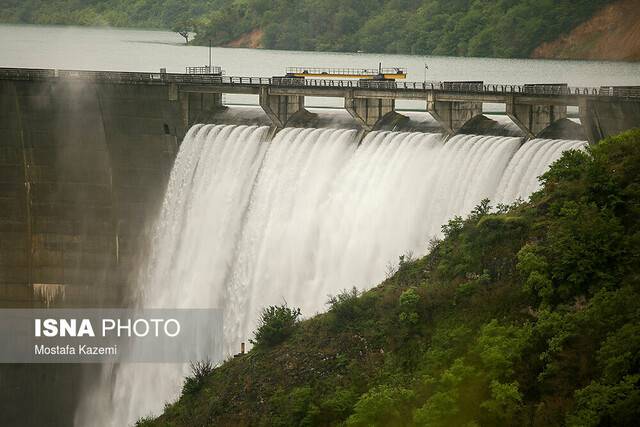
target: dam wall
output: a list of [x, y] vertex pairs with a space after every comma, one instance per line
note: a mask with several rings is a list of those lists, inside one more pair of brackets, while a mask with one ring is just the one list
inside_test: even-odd
[[[143, 243], [153, 215], [158, 209], [178, 146], [191, 124], [198, 122], [229, 122], [218, 89], [196, 86], [191, 82], [181, 82], [181, 77], [158, 74], [9, 69], [0, 75], [0, 269], [0, 307], [56, 307], [117, 306], [125, 304], [136, 265], [142, 255]], [[322, 127], [335, 122], [333, 117], [307, 113], [292, 125]], [[224, 87], [225, 91], [249, 89], [234, 83]], [[278, 96], [263, 94], [264, 103]], [[259, 114], [268, 122], [273, 120], [263, 111]], [[358, 128], [358, 122], [349, 116], [350, 125]], [[298, 108], [306, 113], [302, 100]], [[398, 128], [394, 121], [389, 130]], [[409, 123], [406, 130], [415, 130]], [[437, 126], [427, 131], [437, 132]]]
[[117, 306], [123, 304], [140, 245], [152, 215], [158, 209], [173, 160], [184, 131], [180, 102], [169, 100], [168, 86], [129, 85], [76, 81], [14, 81], [0, 80], [0, 279], [0, 307], [87, 306]]
[[580, 118], [586, 135], [589, 140], [598, 141], [608, 136], [615, 135], [629, 129], [636, 127], [640, 127], [640, 102], [627, 102], [613, 103], [600, 100], [585, 100], [580, 107]]
[[[184, 134], [183, 113], [179, 102], [169, 100], [168, 86], [129, 85], [72, 81], [20, 81], [0, 80], [0, 308], [55, 307], [113, 307], [125, 305], [153, 216], [159, 209], [179, 142]], [[98, 377], [100, 367], [89, 365], [37, 365], [0, 365], [0, 401], [5, 403], [2, 407], [2, 424], [12, 426], [69, 426], [83, 389]]]
[[[438, 122], [441, 132], [449, 137], [461, 133], [483, 115], [483, 104], [503, 104], [508, 116], [527, 140], [555, 133], [559, 129], [576, 128], [567, 122], [569, 108], [578, 108], [582, 128], [579, 132], [587, 137], [590, 143], [597, 143], [599, 139], [625, 130], [639, 122], [640, 86], [571, 87], [567, 84], [530, 83], [521, 85], [503, 84], [486, 84], [482, 81], [409, 82], [384, 81], [372, 83], [337, 79], [306, 79], [279, 77], [272, 78], [223, 76], [219, 74], [185, 74], [137, 72], [122, 72], [0, 68], [0, 79], [16, 81], [51, 82], [92, 82], [96, 84], [120, 84], [126, 93], [133, 86], [153, 88], [166, 93], [170, 103], [180, 114], [182, 131], [177, 130], [179, 123], [172, 129], [166, 121], [163, 125], [166, 133], [181, 134], [193, 123], [208, 123], [216, 112], [226, 108], [222, 97], [226, 94], [256, 95], [263, 110], [276, 130], [316, 119], [305, 107], [305, 97], [343, 98], [345, 108], [359, 127], [367, 131], [383, 129], [391, 123], [405, 123], [407, 118], [396, 111], [395, 103], [398, 99], [424, 103], [426, 112]], [[604, 104], [616, 114], [600, 113], [595, 110]]]

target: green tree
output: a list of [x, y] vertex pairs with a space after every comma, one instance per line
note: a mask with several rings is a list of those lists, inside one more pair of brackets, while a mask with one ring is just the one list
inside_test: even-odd
[[354, 412], [347, 420], [347, 426], [353, 426], [366, 427], [374, 425], [382, 425], [391, 427], [408, 425], [410, 419], [407, 415], [410, 410], [411, 404], [415, 394], [410, 390], [404, 388], [382, 385], [372, 389], [361, 397], [355, 405]]
[[291, 335], [298, 322], [301, 312], [299, 308], [290, 308], [286, 304], [275, 306], [270, 306], [263, 309], [260, 316], [257, 329], [251, 342], [257, 346], [272, 346], [282, 342]]

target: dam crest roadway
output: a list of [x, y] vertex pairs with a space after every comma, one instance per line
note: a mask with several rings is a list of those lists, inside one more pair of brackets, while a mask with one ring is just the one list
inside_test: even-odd
[[295, 119], [311, 115], [305, 108], [304, 97], [319, 97], [344, 98], [344, 107], [363, 130], [374, 130], [381, 122], [399, 121], [405, 118], [395, 110], [395, 100], [425, 101], [426, 111], [434, 117], [446, 135], [455, 135], [471, 120], [483, 113], [483, 103], [504, 104], [507, 115], [527, 138], [535, 138], [555, 123], [567, 117], [567, 107], [577, 107], [583, 131], [590, 143], [634, 127], [640, 123], [640, 86], [602, 86], [598, 88], [576, 88], [563, 84], [529, 84], [519, 85], [487, 84], [478, 81], [426, 82], [368, 81], [354, 81], [331, 79], [307, 79], [283, 77], [243, 77], [197, 74], [60, 70], [43, 69], [0, 68], [0, 80], [44, 81], [48, 83], [61, 82], [78, 82], [112, 85], [144, 85], [161, 87], [166, 91], [167, 101], [179, 104], [181, 131], [174, 136], [181, 137], [189, 126], [201, 120], [205, 116], [223, 108], [222, 94], [243, 94], [258, 95], [260, 105], [276, 129], [284, 128]]

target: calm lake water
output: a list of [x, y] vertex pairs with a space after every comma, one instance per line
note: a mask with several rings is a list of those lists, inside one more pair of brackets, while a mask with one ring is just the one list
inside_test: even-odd
[[[213, 63], [223, 67], [227, 75], [242, 76], [268, 76], [282, 75], [287, 66], [376, 68], [379, 62], [388, 67], [407, 67], [409, 81], [425, 81], [425, 63], [428, 65], [426, 80], [481, 80], [487, 83], [518, 84], [529, 83], [567, 83], [572, 86], [640, 85], [640, 63], [631, 63], [596, 61], [566, 61], [475, 58], [345, 53], [328, 53], [230, 48], [213, 48]], [[204, 65], [208, 63], [208, 47], [186, 46], [182, 37], [173, 32], [104, 28], [36, 26], [32, 25], [0, 25], [0, 67], [14, 67], [130, 71], [157, 71], [164, 67], [169, 72], [183, 72], [186, 66]], [[227, 102], [257, 104], [257, 96], [228, 96]], [[340, 101], [335, 99], [308, 99], [307, 105], [340, 106]]]

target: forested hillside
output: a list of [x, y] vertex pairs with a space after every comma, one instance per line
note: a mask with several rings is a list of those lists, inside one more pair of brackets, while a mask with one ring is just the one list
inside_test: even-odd
[[167, 406], [160, 419], [139, 421], [141, 426], [221, 426], [228, 425], [309, 426], [345, 425], [353, 426], [636, 426], [640, 413], [640, 129], [603, 141], [588, 152], [566, 152], [542, 178], [543, 188], [526, 203], [492, 208], [484, 201], [466, 219], [454, 218], [443, 228], [445, 239], [431, 242], [431, 254], [421, 259], [401, 258], [397, 271], [378, 287], [361, 295], [348, 290], [328, 300], [328, 312], [299, 323], [297, 310], [282, 305], [264, 311], [253, 350], [214, 369], [202, 363], [185, 382], [181, 399]]
[[313, 0], [103, 0], [5, 0], [0, 15], [0, 22], [130, 26], [189, 29], [198, 33], [195, 43], [204, 43], [211, 38], [215, 45], [248, 45], [268, 48], [329, 51], [354, 51], [440, 55], [509, 57], [528, 57], [538, 45], [555, 40], [588, 19], [612, 0]]
[[177, 23], [197, 17], [218, 9], [228, 2], [223, 0], [50, 0], [2, 0], [0, 10], [0, 22], [9, 23], [56, 24], [128, 27], [170, 29]]

